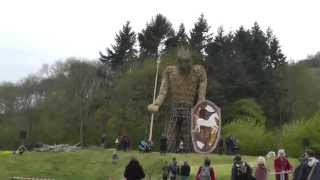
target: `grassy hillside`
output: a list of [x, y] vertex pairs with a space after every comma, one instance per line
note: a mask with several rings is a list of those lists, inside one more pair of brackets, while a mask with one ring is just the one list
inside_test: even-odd
[[[40, 177], [48, 177], [55, 178], [58, 180], [104, 180], [109, 179], [118, 180], [122, 179], [124, 168], [132, 156], [135, 156], [141, 163], [146, 173], [154, 179], [156, 180], [161, 179], [161, 168], [165, 161], [169, 161], [175, 156], [180, 164], [186, 159], [192, 167], [192, 180], [198, 168], [202, 163], [205, 155], [193, 154], [169, 154], [165, 156], [161, 156], [156, 152], [147, 154], [143, 154], [135, 151], [125, 153], [120, 151], [119, 155], [120, 159], [116, 165], [112, 165], [111, 158], [112, 150], [93, 149], [76, 152], [63, 153], [40, 153], [34, 152], [26, 153], [22, 156], [16, 155], [4, 155], [0, 156], [0, 179], [6, 179], [11, 176]], [[229, 180], [233, 156], [219, 155], [212, 154], [208, 156], [213, 163], [217, 176], [217, 180]], [[250, 156], [244, 156], [243, 158], [253, 166], [255, 165], [256, 157]], [[268, 165], [272, 170], [272, 161], [268, 159]], [[297, 160], [291, 159], [292, 164], [297, 164]], [[270, 180], [274, 179], [273, 175], [270, 179]]]

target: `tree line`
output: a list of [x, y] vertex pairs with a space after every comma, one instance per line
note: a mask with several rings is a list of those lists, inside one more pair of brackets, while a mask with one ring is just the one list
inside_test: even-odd
[[[18, 133], [26, 130], [28, 143], [33, 144], [38, 142], [49, 143], [65, 143], [98, 144], [101, 133], [106, 133], [110, 144], [116, 136], [128, 134], [134, 143], [146, 137], [148, 127], [149, 117], [146, 107], [152, 100], [153, 84], [155, 73], [155, 63], [156, 57], [161, 56], [161, 70], [167, 65], [175, 63], [175, 52], [177, 47], [186, 46], [192, 49], [194, 63], [203, 65], [207, 69], [208, 79], [207, 99], [211, 100], [222, 108], [224, 125], [242, 118], [238, 117], [246, 117], [263, 124], [270, 129], [278, 129], [284, 124], [299, 118], [310, 117], [319, 110], [320, 104], [319, 86], [318, 54], [308, 57], [308, 59], [297, 64], [289, 64], [281, 49], [278, 39], [269, 27], [264, 32], [256, 21], [251, 28], [240, 27], [234, 31], [227, 32], [220, 26], [214, 33], [203, 14], [198, 18], [188, 33], [182, 23], [176, 31], [172, 26], [171, 22], [162, 14], [156, 14], [139, 33], [133, 32], [130, 22], [126, 22], [116, 35], [115, 40], [105, 51], [98, 54], [99, 60], [90, 61], [86, 59], [70, 58], [52, 65], [44, 65], [38, 73], [27, 77], [17, 83], [4, 82], [0, 86], [0, 146], [15, 147], [19, 142]], [[166, 123], [168, 106], [164, 106], [160, 114], [156, 115], [155, 132], [155, 137], [159, 137]]]

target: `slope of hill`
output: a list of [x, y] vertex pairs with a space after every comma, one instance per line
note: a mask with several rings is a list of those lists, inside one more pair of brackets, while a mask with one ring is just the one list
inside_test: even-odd
[[[176, 157], [180, 165], [184, 161], [188, 161], [192, 169], [191, 168], [192, 179], [194, 179], [195, 174], [199, 166], [202, 165], [205, 155], [193, 154], [168, 154], [165, 156], [160, 156], [158, 152], [144, 154], [135, 151], [119, 153], [119, 160], [117, 164], [113, 165], [111, 162], [112, 149], [103, 150], [101, 149], [87, 149], [76, 152], [64, 153], [54, 153], [50, 152], [46, 153], [28, 152], [23, 155], [0, 156], [0, 179], [6, 179], [13, 176], [36, 177], [49, 177], [61, 180], [105, 180], [107, 179], [118, 180], [122, 179], [124, 168], [132, 156], [136, 157], [141, 163], [148, 177], [146, 179], [150, 177], [155, 180], [161, 180], [161, 168], [164, 164], [165, 161], [170, 162], [173, 157]], [[218, 180], [229, 180], [233, 156], [211, 154], [207, 156], [210, 158], [216, 172]], [[243, 157], [251, 166], [255, 166], [256, 158], [255, 156], [245, 156]], [[268, 166], [273, 172], [273, 167], [272, 160], [268, 160]], [[297, 164], [297, 159], [291, 159], [292, 164]], [[273, 175], [268, 179], [273, 180]]]

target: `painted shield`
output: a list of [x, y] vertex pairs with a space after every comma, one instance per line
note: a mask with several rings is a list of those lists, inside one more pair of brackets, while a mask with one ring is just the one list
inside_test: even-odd
[[208, 100], [206, 100], [197, 104], [194, 108], [192, 114], [191, 132], [192, 136], [192, 141], [195, 152], [200, 153], [211, 153], [216, 147], [218, 143], [220, 135], [221, 127], [221, 112], [219, 107], [217, 106], [212, 102]]

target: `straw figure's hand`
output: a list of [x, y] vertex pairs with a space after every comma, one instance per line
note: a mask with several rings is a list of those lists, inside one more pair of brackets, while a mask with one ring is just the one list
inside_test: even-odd
[[153, 104], [149, 104], [147, 108], [149, 112], [155, 113], [159, 112], [159, 105]]

